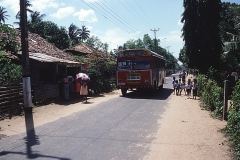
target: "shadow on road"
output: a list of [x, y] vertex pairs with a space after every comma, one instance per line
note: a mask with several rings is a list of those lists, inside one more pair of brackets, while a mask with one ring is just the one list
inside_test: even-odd
[[172, 94], [173, 90], [174, 89], [164, 88], [160, 90], [155, 93], [153, 93], [150, 91], [131, 91], [127, 93], [124, 97], [134, 99], [147, 99], [160, 100], [164, 100], [168, 99], [168, 97]]
[[24, 139], [26, 146], [26, 152], [7, 151], [1, 151], [0, 153], [0, 157], [6, 156], [9, 155], [27, 155], [25, 156], [29, 159], [41, 158], [46, 158], [50, 159], [50, 158], [54, 159], [65, 160], [71, 160], [67, 158], [56, 157], [56, 156], [43, 155], [34, 153], [34, 152], [31, 147], [35, 145], [40, 145], [39, 139], [37, 135], [35, 133], [34, 123], [33, 119], [32, 108], [26, 108], [28, 109], [24, 109], [25, 117], [26, 128], [26, 132], [27, 136]]

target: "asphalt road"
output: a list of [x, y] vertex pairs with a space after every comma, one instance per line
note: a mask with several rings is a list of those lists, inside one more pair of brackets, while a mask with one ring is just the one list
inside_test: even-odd
[[147, 92], [137, 93], [139, 92], [129, 92], [126, 97], [117, 97], [101, 103], [91, 108], [60, 119], [56, 121], [34, 128], [33, 123], [31, 119], [31, 115], [28, 116], [27, 124], [29, 132], [4, 138], [0, 142], [0, 160], [15, 160], [34, 159], [47, 160], [51, 159], [62, 160], [108, 160], [112, 159], [117, 160], [121, 160], [125, 159], [136, 160], [142, 159], [149, 153], [151, 142], [155, 139], [157, 131], [161, 126], [158, 122], [167, 107], [168, 98], [172, 92], [172, 77], [168, 77], [163, 89], [155, 94], [154, 95]]

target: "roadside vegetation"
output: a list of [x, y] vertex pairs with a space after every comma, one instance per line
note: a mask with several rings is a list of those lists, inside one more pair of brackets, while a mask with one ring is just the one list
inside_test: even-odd
[[[224, 93], [223, 88], [224, 79], [229, 81], [229, 100], [232, 102], [228, 112], [227, 124], [224, 130], [230, 141], [234, 155], [234, 159], [240, 159], [240, 80], [235, 81], [235, 80], [231, 73], [240, 72], [240, 5], [235, 3], [223, 2], [223, 4], [220, 0], [210, 1], [196, 1], [186, 0], [184, 3], [184, 12], [182, 16], [182, 23], [184, 23], [182, 30], [185, 44], [179, 55], [179, 59], [186, 68], [196, 69], [199, 73], [198, 78], [198, 93], [202, 103], [202, 107], [210, 111], [217, 118], [223, 118], [223, 97]], [[213, 11], [212, 8], [216, 8]]]
[[[131, 39], [123, 44], [119, 44], [119, 47], [109, 52], [107, 43], [103, 43], [97, 36], [90, 36], [90, 31], [84, 26], [79, 27], [72, 23], [66, 28], [58, 25], [53, 22], [44, 20], [45, 15], [37, 11], [33, 11], [29, 8], [33, 6], [26, 0], [27, 11], [29, 15], [27, 22], [29, 32], [36, 33], [58, 48], [63, 50], [71, 46], [84, 43], [98, 50], [86, 56], [75, 56], [76, 61], [89, 64], [89, 70], [87, 72], [91, 78], [90, 86], [94, 89], [94, 93], [107, 92], [112, 90], [116, 87], [110, 80], [115, 74], [115, 62], [116, 54], [119, 50], [141, 48], [147, 48], [165, 57], [166, 59], [166, 67], [167, 71], [181, 69], [177, 61], [183, 62], [183, 67], [198, 70], [198, 87], [199, 85], [198, 93], [204, 108], [212, 112], [215, 117], [222, 118], [223, 102], [223, 81], [227, 79], [228, 72], [236, 71], [240, 72], [240, 5], [235, 3], [223, 2], [220, 0], [184, 0], [183, 3], [184, 10], [181, 21], [184, 24], [182, 30], [182, 36], [184, 41], [184, 45], [179, 54], [178, 60], [167, 50], [159, 45], [160, 39], [153, 39], [146, 33], [142, 39]], [[9, 16], [6, 9], [0, 6], [0, 34], [6, 33], [8, 36], [0, 36], [0, 84], [17, 83], [21, 83], [21, 66], [19, 62], [13, 62], [6, 53], [10, 53], [10, 56], [16, 56], [18, 44], [13, 40], [15, 35], [11, 25], [5, 24]], [[232, 87], [232, 92], [229, 97], [231, 101], [231, 106], [229, 112], [227, 124], [225, 130], [231, 142], [236, 159], [240, 159], [240, 79]], [[17, 21], [15, 23], [20, 29], [20, 12], [16, 15]]]

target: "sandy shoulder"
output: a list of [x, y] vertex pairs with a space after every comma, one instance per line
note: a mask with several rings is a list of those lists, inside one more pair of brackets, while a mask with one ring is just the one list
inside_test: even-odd
[[[81, 102], [73, 103], [75, 104], [65, 105], [51, 104], [44, 106], [33, 108], [33, 116], [34, 126], [36, 127], [47, 123], [52, 122], [62, 117], [65, 117], [77, 112], [88, 109], [100, 103], [101, 102], [106, 101], [112, 98], [120, 96], [121, 94], [120, 90], [116, 90], [110, 93], [104, 94], [100, 97], [88, 97], [88, 103]], [[0, 139], [4, 136], [8, 136], [26, 132], [25, 121], [25, 120], [24, 116], [16, 116], [11, 119], [7, 119], [0, 121]]]
[[170, 97], [170, 100], [163, 116], [159, 121], [159, 125], [160, 127], [156, 135], [156, 140], [152, 142], [151, 146], [151, 150], [149, 154], [145, 159], [154, 160], [162, 159], [165, 160], [171, 160], [175, 159], [182, 160], [201, 160], [205, 159], [218, 160], [226, 160], [231, 159], [230, 157], [229, 148], [227, 144], [227, 140], [224, 136], [219, 130], [224, 128], [227, 122], [211, 118], [209, 111], [203, 110], [199, 107], [199, 100], [189, 99], [185, 96], [177, 96], [172, 94]]

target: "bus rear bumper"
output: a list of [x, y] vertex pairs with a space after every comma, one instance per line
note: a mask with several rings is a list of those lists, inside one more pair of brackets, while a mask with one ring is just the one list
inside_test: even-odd
[[152, 89], [155, 87], [153, 86], [117, 86], [117, 89]]

